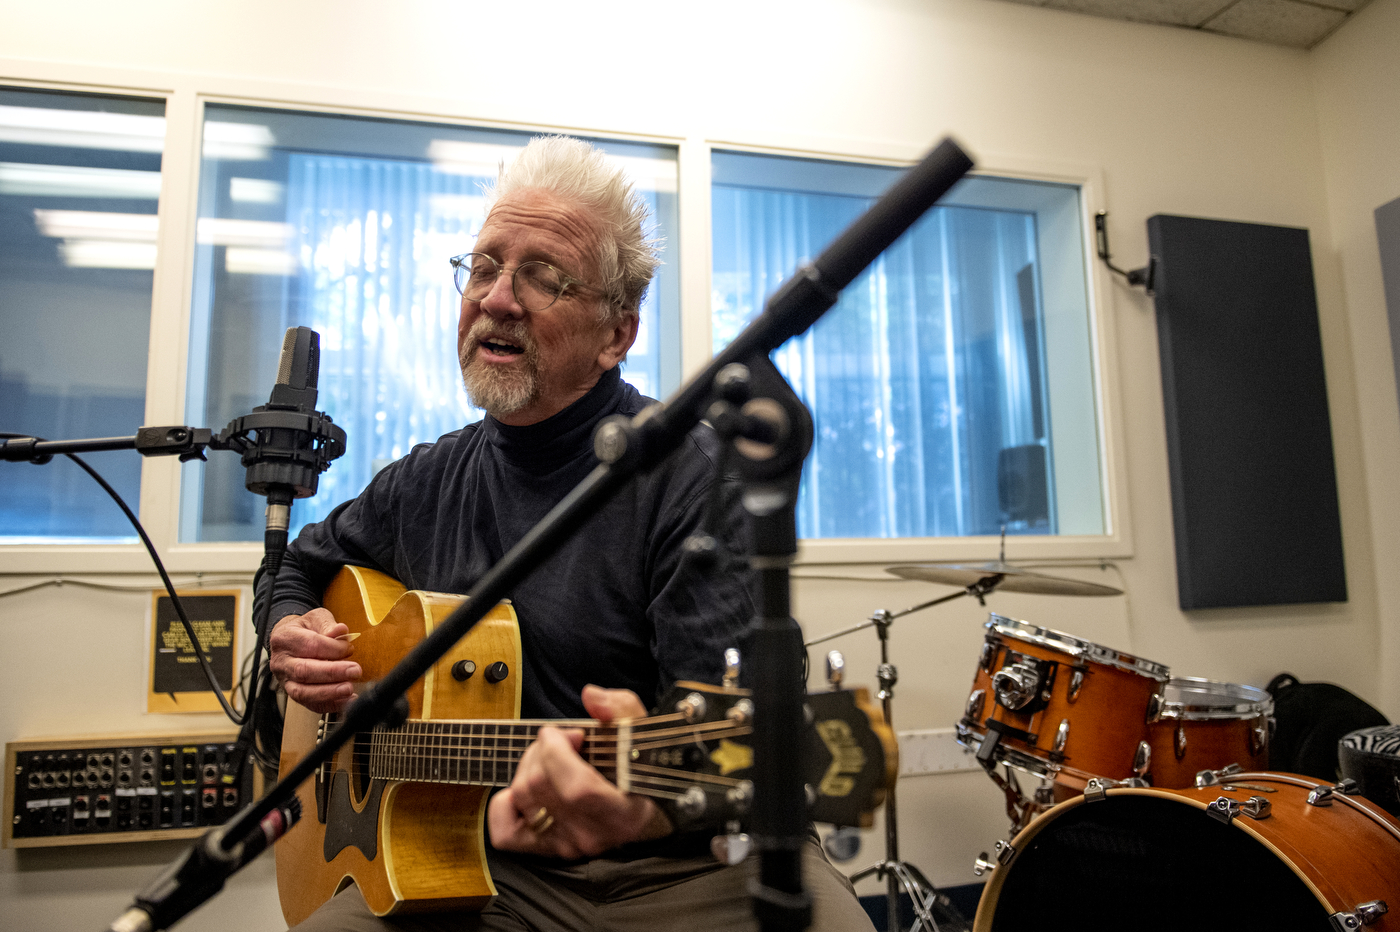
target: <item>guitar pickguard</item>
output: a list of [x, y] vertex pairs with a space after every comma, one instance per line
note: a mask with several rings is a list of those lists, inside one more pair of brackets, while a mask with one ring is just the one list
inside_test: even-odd
[[372, 780], [364, 807], [357, 811], [351, 801], [348, 772], [342, 769], [333, 773], [327, 808], [327, 819], [323, 847], [324, 859], [328, 863], [347, 847], [353, 846], [359, 849], [367, 861], [374, 861], [377, 855], [378, 829], [381, 797], [386, 783], [381, 780]]

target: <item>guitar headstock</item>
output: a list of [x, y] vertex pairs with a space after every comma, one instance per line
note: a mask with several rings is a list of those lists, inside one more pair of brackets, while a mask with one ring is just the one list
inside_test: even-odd
[[[719, 824], [746, 817], [753, 799], [752, 695], [746, 690], [681, 681], [671, 689], [652, 718], [635, 722], [627, 788], [660, 798], [679, 829]], [[808, 694], [805, 707], [809, 724], [799, 748], [811, 819], [832, 824], [869, 826], [897, 769], [897, 744], [878, 707], [871, 704], [865, 689]]]

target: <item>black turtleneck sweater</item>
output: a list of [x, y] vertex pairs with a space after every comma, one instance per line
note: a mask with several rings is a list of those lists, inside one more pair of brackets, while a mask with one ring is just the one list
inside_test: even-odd
[[[715, 470], [719, 442], [710, 429], [701, 425], [665, 463], [627, 485], [510, 595], [520, 624], [524, 663], [522, 715], [529, 718], [585, 717], [579, 694], [585, 683], [634, 690], [648, 706], [676, 679], [719, 682], [725, 647], [737, 646], [754, 613], [745, 573], [722, 567], [704, 574], [682, 558], [682, 543], [700, 527]], [[593, 430], [605, 416], [637, 414], [648, 402], [614, 369], [604, 374], [594, 388], [567, 409], [538, 424], [513, 428], [490, 417], [419, 447], [381, 471], [359, 497], [336, 508], [323, 522], [306, 527], [290, 547], [278, 579], [271, 619], [303, 613], [319, 605], [323, 589], [343, 564], [363, 565], [387, 573], [411, 589], [463, 593], [598, 464], [591, 447]], [[730, 552], [743, 551], [744, 539], [737, 495], [727, 494], [729, 522], [717, 534]]]

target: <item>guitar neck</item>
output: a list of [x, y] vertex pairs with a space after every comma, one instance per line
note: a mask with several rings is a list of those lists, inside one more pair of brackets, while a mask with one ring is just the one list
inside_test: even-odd
[[375, 729], [369, 740], [369, 774], [374, 778], [395, 781], [504, 786], [511, 782], [523, 754], [544, 724], [584, 730], [583, 757], [595, 766], [615, 771], [619, 731], [630, 733], [630, 728], [604, 724], [591, 720], [512, 720], [410, 721], [396, 729]]
[[685, 750], [702, 738], [715, 741], [746, 736], [750, 729], [725, 720], [689, 725], [678, 715], [672, 714], [606, 724], [591, 720], [410, 720], [398, 729], [377, 729], [369, 736], [367, 749], [357, 748], [357, 757], [366, 751], [369, 777], [391, 781], [503, 786], [511, 783], [521, 758], [543, 725], [583, 730], [584, 735], [580, 755], [622, 791], [666, 799], [677, 799], [698, 782], [722, 792], [738, 785], [742, 780], [721, 774], [699, 773], [684, 765]]

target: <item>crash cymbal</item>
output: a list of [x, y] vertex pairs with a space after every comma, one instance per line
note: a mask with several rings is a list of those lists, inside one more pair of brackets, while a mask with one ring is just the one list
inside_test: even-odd
[[1122, 590], [1109, 586], [1037, 573], [996, 561], [977, 564], [958, 564], [936, 563], [887, 567], [886, 571], [905, 579], [926, 581], [965, 588], [996, 576], [1002, 577], [993, 588], [997, 590], [1037, 594], [1091, 596], [1120, 595]]

